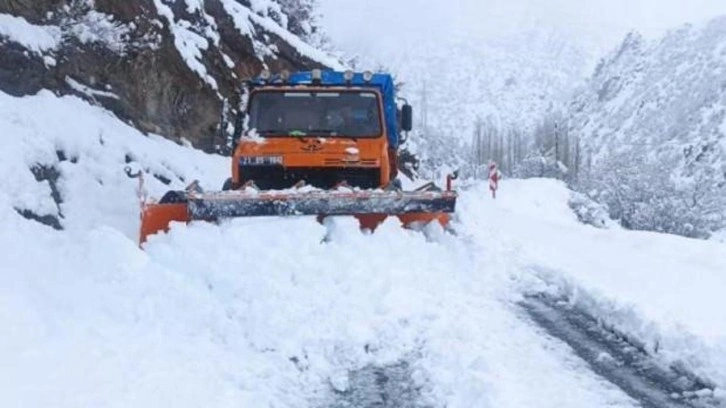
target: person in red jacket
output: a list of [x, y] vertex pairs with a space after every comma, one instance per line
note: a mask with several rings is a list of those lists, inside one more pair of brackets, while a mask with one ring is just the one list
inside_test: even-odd
[[498, 188], [498, 182], [500, 178], [500, 174], [495, 162], [491, 162], [489, 166], [489, 187], [492, 193], [492, 197], [496, 199], [496, 191]]

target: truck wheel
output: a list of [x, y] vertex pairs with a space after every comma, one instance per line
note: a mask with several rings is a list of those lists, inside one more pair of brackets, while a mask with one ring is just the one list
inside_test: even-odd
[[233, 189], [233, 187], [232, 178], [227, 178], [229, 179], [226, 179], [222, 187], [222, 190], [225, 191], [229, 191]]

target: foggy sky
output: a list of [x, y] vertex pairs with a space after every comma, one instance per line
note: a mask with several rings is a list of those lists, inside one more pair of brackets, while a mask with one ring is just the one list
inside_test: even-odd
[[453, 33], [484, 38], [495, 38], [536, 26], [556, 26], [583, 41], [588, 41], [601, 48], [610, 48], [620, 41], [627, 32], [636, 29], [648, 37], [660, 35], [667, 29], [677, 27], [687, 22], [698, 23], [719, 15], [726, 15], [726, 0], [319, 0], [322, 10], [324, 27], [336, 44], [345, 48], [374, 48], [382, 44], [390, 46], [404, 46], [409, 41], [426, 41], [440, 35]]

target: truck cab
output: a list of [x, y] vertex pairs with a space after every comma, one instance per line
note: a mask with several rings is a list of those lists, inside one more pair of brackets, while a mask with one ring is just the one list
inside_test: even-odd
[[253, 183], [260, 190], [280, 190], [304, 184], [323, 189], [331, 189], [343, 183], [363, 189], [387, 188], [397, 176], [397, 152], [400, 142], [400, 131], [411, 129], [411, 108], [406, 104], [400, 110], [396, 104], [393, 79], [387, 74], [359, 73], [314, 70], [292, 74], [282, 73], [274, 77], [267, 73], [248, 83], [245, 92], [246, 103], [236, 131], [232, 168], [231, 189]]

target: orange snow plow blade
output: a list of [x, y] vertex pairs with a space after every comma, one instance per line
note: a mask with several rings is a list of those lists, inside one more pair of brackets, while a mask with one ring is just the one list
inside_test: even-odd
[[170, 223], [174, 221], [183, 222], [188, 222], [189, 218], [187, 204], [183, 203], [178, 203], [174, 204], [148, 204], [144, 206], [142, 213], [142, 217], [140, 235], [140, 244], [144, 243], [148, 236], [155, 234], [159, 232], [164, 232], [168, 231]]
[[[451, 220], [451, 216], [447, 213], [440, 212], [438, 213], [415, 213], [399, 214], [395, 215], [405, 228], [415, 227], [418, 224], [424, 225], [436, 220], [442, 227], [446, 228]], [[360, 229], [368, 229], [373, 231], [388, 218], [389, 215], [383, 214], [354, 214], [354, 217], [359, 221]], [[319, 217], [320, 220], [325, 217]]]
[[[443, 227], [447, 227], [451, 219], [450, 215], [446, 213], [410, 213], [395, 215], [406, 229], [421, 224], [428, 224], [429, 222], [436, 221]], [[353, 215], [358, 221], [361, 229], [363, 230], [367, 229], [373, 232], [381, 224], [390, 216], [386, 214], [355, 214]], [[319, 221], [322, 221], [323, 216], [318, 216]]]
[[404, 226], [408, 227], [418, 223], [425, 224], [434, 221], [438, 221], [442, 227], [446, 227], [450, 221], [452, 217], [447, 213], [410, 213], [406, 214], [402, 214], [398, 215], [399, 220], [401, 221]]
[[361, 228], [373, 231], [389, 216], [397, 216], [405, 228], [420, 223], [437, 221], [445, 228], [450, 218], [448, 213], [453, 213], [457, 196], [455, 192], [450, 191], [438, 192], [394, 192], [372, 191], [348, 192], [325, 191], [304, 193], [227, 191], [223, 192], [197, 193], [178, 192], [173, 203], [147, 204], [143, 206], [140, 243], [144, 243], [149, 235], [167, 231], [172, 221], [187, 222], [196, 220], [213, 221], [228, 218], [267, 216], [295, 216], [316, 215], [320, 221], [327, 216], [353, 216], [359, 220]]

